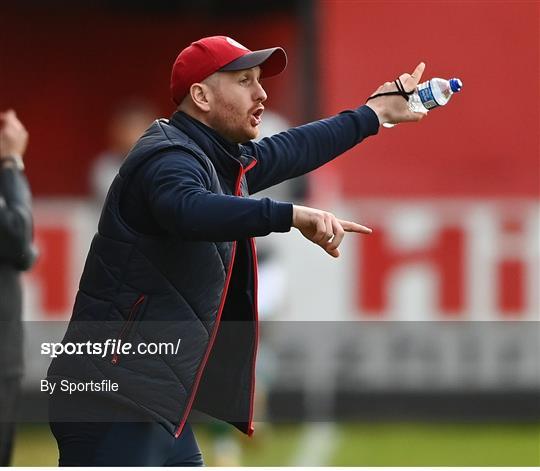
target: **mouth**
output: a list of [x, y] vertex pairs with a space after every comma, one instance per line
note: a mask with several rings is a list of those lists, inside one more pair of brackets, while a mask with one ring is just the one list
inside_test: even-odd
[[251, 112], [251, 122], [252, 126], [257, 126], [261, 123], [262, 119], [262, 115], [264, 110], [264, 106], [258, 106], [252, 114]]

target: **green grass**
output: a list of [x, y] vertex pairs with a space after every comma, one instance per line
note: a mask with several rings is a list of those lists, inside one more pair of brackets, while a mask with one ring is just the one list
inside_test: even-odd
[[341, 439], [330, 464], [334, 466], [427, 466], [506, 466], [510, 467], [521, 466], [540, 466], [540, 424], [503, 425], [499, 424], [405, 424], [363, 424], [345, 425], [341, 427]]
[[[256, 432], [251, 438], [229, 427], [229, 432], [235, 436], [242, 449], [242, 466], [287, 466], [291, 461], [294, 454], [297, 449], [302, 432], [302, 428], [297, 425], [287, 425], [273, 426], [265, 424], [264, 426], [255, 424], [255, 428]], [[203, 455], [206, 465], [211, 466], [215, 466], [211, 437], [208, 433], [208, 427], [194, 427], [197, 440]]]
[[14, 466], [57, 466], [58, 462], [57, 444], [50, 430], [48, 425], [40, 424], [20, 424], [17, 429], [17, 433], [15, 439], [15, 446], [12, 464]]
[[[540, 424], [470, 424], [404, 423], [356, 423], [339, 425], [338, 439], [331, 460], [325, 465], [340, 466], [540, 466]], [[253, 438], [247, 438], [235, 431], [230, 432], [237, 436], [243, 450], [243, 464], [247, 466], [287, 466], [296, 452], [302, 433], [302, 427], [291, 425], [277, 425], [257, 429]], [[46, 425], [23, 424], [18, 429], [13, 465], [18, 466], [55, 466], [57, 462], [56, 443]], [[207, 464], [212, 465], [211, 437], [205, 428], [196, 427], [196, 434]]]

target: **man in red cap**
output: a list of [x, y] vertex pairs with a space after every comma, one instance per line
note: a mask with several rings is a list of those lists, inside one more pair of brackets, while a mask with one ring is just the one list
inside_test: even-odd
[[[250, 436], [253, 432], [254, 369], [258, 339], [256, 237], [295, 228], [333, 257], [340, 257], [339, 247], [346, 232], [369, 234], [371, 229], [339, 218], [328, 212], [264, 198], [255, 200], [247, 196], [316, 169], [377, 132], [380, 124], [419, 120], [423, 115], [409, 111], [406, 100], [421, 78], [424, 64], [379, 88], [366, 105], [255, 142], [267, 97], [260, 80], [279, 73], [286, 67], [286, 53], [279, 47], [252, 52], [228, 36], [212, 36], [195, 42], [181, 52], [172, 67], [171, 95], [178, 108], [169, 120], [157, 120], [138, 141], [125, 160], [108, 193], [98, 229], [89, 252], [71, 320], [63, 344], [129, 342], [135, 350], [105, 354], [61, 355], [54, 359], [48, 373], [51, 396], [51, 427], [60, 447], [60, 465], [202, 465], [202, 459], [187, 419], [192, 408], [227, 422]], [[137, 349], [137, 345], [150, 343], [180, 345], [181, 349], [152, 356]], [[83, 385], [77, 391], [106, 380], [117, 387], [61, 395], [62, 384]]]

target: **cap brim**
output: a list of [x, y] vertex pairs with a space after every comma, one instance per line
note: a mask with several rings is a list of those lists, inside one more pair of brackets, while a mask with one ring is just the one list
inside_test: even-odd
[[287, 56], [284, 50], [280, 47], [266, 49], [250, 52], [239, 58], [232, 61], [221, 68], [220, 71], [234, 71], [247, 69], [258, 66], [261, 66], [261, 77], [269, 77], [277, 75], [285, 69], [287, 64]]

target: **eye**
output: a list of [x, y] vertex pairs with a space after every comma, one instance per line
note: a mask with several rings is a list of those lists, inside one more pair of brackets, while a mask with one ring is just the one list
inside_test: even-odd
[[245, 76], [244, 76], [240, 78], [239, 82], [242, 84], [247, 84], [249, 82], [249, 78]]

